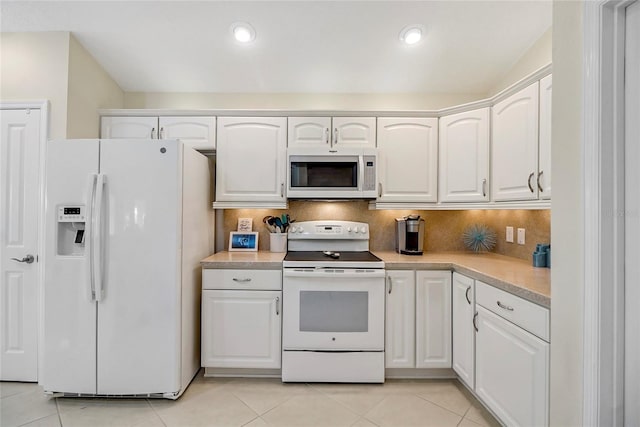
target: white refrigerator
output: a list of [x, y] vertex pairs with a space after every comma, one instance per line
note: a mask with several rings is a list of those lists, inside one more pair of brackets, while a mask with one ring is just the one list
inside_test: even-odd
[[162, 397], [172, 399], [179, 397], [199, 369], [201, 260], [213, 251], [213, 212], [211, 208], [209, 161], [205, 156], [175, 140], [66, 140], [49, 142], [47, 146], [45, 196], [45, 238], [42, 329], [42, 351], [40, 383], [47, 393], [74, 395]]

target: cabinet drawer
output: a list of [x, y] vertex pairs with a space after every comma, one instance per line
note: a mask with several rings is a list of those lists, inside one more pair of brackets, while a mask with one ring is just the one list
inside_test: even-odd
[[548, 342], [549, 340], [549, 310], [506, 292], [484, 283], [480, 281], [476, 281], [476, 303], [482, 306], [496, 314], [508, 320]]
[[243, 270], [223, 269], [203, 269], [203, 279], [202, 283], [203, 289], [218, 289], [241, 290], [282, 290], [282, 270], [253, 270], [247, 269]]

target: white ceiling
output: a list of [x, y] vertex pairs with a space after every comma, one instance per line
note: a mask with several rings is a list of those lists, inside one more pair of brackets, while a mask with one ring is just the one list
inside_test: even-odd
[[[49, 1], [39, 2], [2, 0], [0, 4], [0, 27], [3, 32], [48, 31], [70, 31], [125, 91], [159, 92], [286, 93], [487, 93], [551, 25], [551, 1], [451, 1], [228, 1]], [[257, 34], [256, 41], [245, 47], [232, 40], [230, 26], [239, 20], [253, 24]], [[426, 28], [426, 37], [416, 45], [404, 46], [399, 40], [400, 30], [410, 24], [420, 24]]]

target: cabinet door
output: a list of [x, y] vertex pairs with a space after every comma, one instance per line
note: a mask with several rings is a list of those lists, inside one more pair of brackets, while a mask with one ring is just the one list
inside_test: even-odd
[[186, 145], [198, 150], [215, 150], [216, 122], [216, 117], [159, 117], [159, 135], [160, 139], [179, 139]]
[[438, 128], [438, 122], [436, 118], [378, 118], [378, 138], [379, 192], [377, 201], [384, 202], [437, 202]]
[[416, 271], [416, 368], [451, 368], [451, 271]]
[[507, 426], [548, 426], [548, 368], [549, 344], [480, 306], [477, 306], [478, 316], [477, 320], [478, 330], [476, 334], [476, 392], [482, 400]]
[[551, 199], [551, 130], [552, 86], [552, 76], [550, 75], [540, 80], [540, 94], [539, 151], [539, 161], [537, 182], [540, 199]]
[[282, 296], [281, 291], [250, 291], [204, 290], [202, 294], [202, 334], [201, 363], [203, 367], [238, 368], [270, 368], [277, 369], [281, 367], [281, 306]]
[[339, 149], [345, 147], [376, 148], [376, 117], [334, 117], [332, 121], [333, 127], [332, 144], [334, 149]]
[[330, 149], [331, 145], [331, 117], [288, 117], [288, 142], [287, 147], [292, 148], [317, 147]]
[[473, 321], [475, 301], [474, 280], [455, 272], [454, 271], [452, 279], [452, 367], [459, 377], [470, 389], [474, 389], [475, 383], [474, 363], [475, 359], [475, 335], [473, 327]]
[[415, 368], [415, 271], [410, 271], [387, 271], [386, 306], [385, 339], [385, 368]]
[[438, 178], [439, 190], [439, 197], [441, 202], [472, 202], [489, 200], [489, 143], [490, 139], [489, 126], [489, 107], [477, 110], [441, 117], [439, 124], [439, 174]]
[[265, 202], [285, 202], [285, 180], [286, 118], [250, 117], [219, 117], [218, 122], [217, 160], [216, 177], [216, 201]]
[[538, 193], [536, 182], [536, 177], [538, 169], [538, 81], [526, 88], [493, 106], [492, 111], [492, 196], [495, 201], [522, 200], [537, 199]]
[[158, 117], [101, 117], [101, 138], [106, 139], [156, 139], [158, 136]]

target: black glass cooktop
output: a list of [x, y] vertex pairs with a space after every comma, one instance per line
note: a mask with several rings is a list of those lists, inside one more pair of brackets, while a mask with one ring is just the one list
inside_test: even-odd
[[367, 251], [362, 252], [342, 251], [337, 251], [331, 252], [332, 256], [321, 251], [288, 251], [283, 261], [298, 261], [321, 262], [333, 261], [352, 262], [381, 262], [382, 260], [371, 253]]

